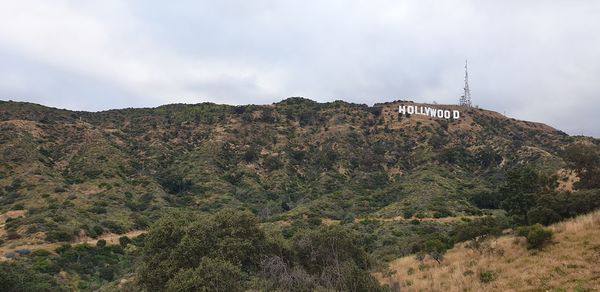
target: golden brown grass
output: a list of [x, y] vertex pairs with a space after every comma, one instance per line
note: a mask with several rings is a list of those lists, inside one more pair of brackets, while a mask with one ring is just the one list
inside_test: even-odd
[[564, 169], [560, 169], [557, 173], [558, 177], [558, 184], [556, 188], [556, 191], [561, 192], [572, 192], [576, 189], [574, 189], [574, 184], [578, 182], [580, 179], [575, 171], [571, 170]]
[[[477, 250], [463, 243], [448, 251], [444, 260], [441, 264], [429, 259], [421, 263], [413, 256], [404, 257], [391, 262], [389, 267], [393, 274], [387, 277], [379, 273], [375, 275], [382, 283], [388, 284], [399, 283], [402, 291], [596, 291], [600, 286], [600, 211], [550, 226], [554, 233], [553, 242], [540, 251], [526, 250], [525, 239], [509, 235], [485, 242], [484, 248]], [[494, 279], [486, 284], [481, 281], [481, 273], [490, 273]]]

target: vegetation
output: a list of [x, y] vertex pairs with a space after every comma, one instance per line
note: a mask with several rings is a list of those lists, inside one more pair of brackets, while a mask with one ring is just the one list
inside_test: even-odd
[[309, 232], [296, 234], [292, 240], [268, 238], [258, 225], [257, 220], [251, 213], [224, 209], [212, 215], [198, 217], [192, 214], [171, 214], [155, 224], [147, 235], [142, 253], [142, 262], [138, 280], [141, 286], [150, 291], [166, 290], [171, 291], [196, 291], [200, 290], [243, 291], [251, 288], [260, 289], [305, 290], [309, 287], [347, 291], [373, 291], [380, 290], [379, 284], [368, 272], [370, 265], [367, 255], [360, 247], [357, 235], [339, 226], [331, 227], [322, 227]]
[[517, 234], [492, 237], [480, 241], [478, 245], [457, 245], [447, 251], [444, 261], [439, 265], [434, 259], [426, 259], [423, 263], [412, 256], [403, 257], [390, 262], [389, 267], [390, 271], [375, 275], [381, 282], [392, 287], [395, 283], [400, 290], [413, 291], [535, 291], [539, 290], [550, 291], [593, 291], [600, 286], [600, 280], [597, 275], [600, 271], [597, 260], [600, 244], [600, 210], [589, 214], [583, 215], [549, 226], [553, 234], [552, 244], [547, 245], [542, 249], [529, 249], [525, 238]]
[[[453, 247], [462, 242], [478, 254], [498, 256], [503, 252], [490, 243], [508, 229], [522, 230], [532, 253], [552, 249], [559, 234], [544, 227], [600, 208], [599, 163], [599, 141], [590, 138], [570, 136], [544, 125], [508, 119], [494, 112], [465, 108], [461, 120], [443, 121], [417, 116], [398, 116], [395, 102], [370, 106], [343, 102], [319, 103], [303, 98], [290, 98], [272, 105], [229, 106], [206, 103], [191, 105], [167, 105], [156, 108], [115, 110], [94, 113], [60, 110], [27, 103], [0, 102], [0, 255], [7, 273], [27, 271], [28, 283], [47, 283], [37, 289], [156, 291], [253, 290], [305, 291], [310, 290], [373, 291], [385, 289], [370, 275], [405, 255], [421, 263], [412, 270], [416, 276], [432, 262], [441, 268], [450, 263]], [[469, 270], [478, 283], [489, 287], [505, 280], [495, 269]], [[11, 290], [28, 289], [20, 279], [1, 278]], [[572, 173], [571, 177], [560, 177], [561, 171]], [[145, 235], [130, 239], [127, 235]]]

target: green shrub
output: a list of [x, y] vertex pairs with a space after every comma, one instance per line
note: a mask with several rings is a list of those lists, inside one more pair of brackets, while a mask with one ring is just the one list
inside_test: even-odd
[[527, 237], [528, 233], [529, 233], [530, 227], [528, 226], [520, 226], [516, 228], [514, 232], [516, 236]]
[[74, 233], [63, 230], [52, 230], [46, 233], [46, 240], [50, 242], [69, 241], [73, 240], [73, 234]]
[[5, 291], [65, 291], [64, 289], [60, 288], [53, 277], [49, 275], [41, 273], [31, 268], [20, 263], [8, 262], [4, 263], [0, 263], [0, 290]]
[[452, 212], [447, 209], [440, 209], [435, 212], [433, 216], [435, 217], [433, 218], [444, 218], [449, 217], [453, 215]]
[[132, 242], [132, 240], [130, 238], [126, 236], [123, 236], [119, 238], [119, 243], [121, 246], [121, 247], [125, 248], [128, 244]]
[[493, 272], [489, 271], [483, 271], [479, 273], [479, 278], [482, 283], [489, 283], [496, 280], [496, 276]]
[[553, 235], [553, 232], [549, 229], [544, 227], [540, 224], [536, 224], [531, 226], [529, 231], [527, 235], [527, 243], [529, 249], [539, 249], [549, 242]]
[[125, 232], [125, 227], [121, 224], [117, 222], [108, 220], [106, 220], [101, 222], [101, 225], [105, 227], [111, 231], [112, 233], [121, 234]]
[[99, 268], [99, 277], [105, 280], [110, 281], [114, 280], [117, 269], [115, 266], [111, 265], [107, 265]]
[[415, 210], [413, 209], [407, 209], [403, 211], [403, 217], [406, 219], [410, 219], [415, 214]]
[[98, 240], [96, 244], [96, 247], [100, 248], [104, 248], [107, 244], [106, 240], [100, 239], [102, 240]]

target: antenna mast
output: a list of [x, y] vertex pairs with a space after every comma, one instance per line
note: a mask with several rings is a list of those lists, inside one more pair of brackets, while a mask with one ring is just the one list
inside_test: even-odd
[[460, 101], [460, 106], [469, 107], [473, 106], [472, 105], [471, 100], [471, 93], [469, 88], [468, 79], [468, 64], [466, 59], [465, 61], [465, 77], [464, 94], [461, 96]]

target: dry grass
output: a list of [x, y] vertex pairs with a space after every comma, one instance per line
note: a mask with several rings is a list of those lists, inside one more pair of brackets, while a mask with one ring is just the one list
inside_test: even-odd
[[564, 169], [560, 169], [557, 173], [558, 177], [558, 186], [556, 187], [556, 191], [561, 192], [573, 192], [574, 190], [574, 184], [580, 180], [580, 179], [575, 171], [571, 170]]
[[[525, 239], [512, 236], [503, 236], [495, 240], [486, 241], [484, 248], [477, 250], [462, 244], [455, 247], [448, 252], [441, 265], [432, 260], [426, 259], [422, 264], [413, 256], [401, 258], [389, 264], [393, 274], [387, 277], [379, 273], [375, 276], [383, 283], [388, 284], [399, 283], [402, 291], [564, 291], [596, 291], [600, 286], [600, 211], [550, 226], [555, 233], [552, 243], [539, 252], [526, 250]], [[481, 281], [480, 274], [490, 272], [494, 279], [486, 284]]]
[[[42, 249], [52, 252], [58, 247], [66, 243], [46, 243], [43, 239], [37, 238], [24, 238], [22, 239], [16, 240], [6, 245], [0, 247], [0, 262], [8, 260], [4, 255], [10, 252], [21, 249], [36, 250]], [[105, 240], [109, 244], [119, 244], [119, 238], [125, 236], [130, 238], [134, 238], [148, 232], [144, 230], [133, 230], [123, 234], [118, 234], [110, 233], [104, 234], [96, 239], [94, 239], [87, 237], [78, 238], [68, 243], [73, 245], [84, 244], [95, 245], [100, 239]]]

